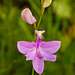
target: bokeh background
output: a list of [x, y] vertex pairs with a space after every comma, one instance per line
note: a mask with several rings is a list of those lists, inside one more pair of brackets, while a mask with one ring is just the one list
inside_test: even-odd
[[[33, 14], [37, 20], [37, 22], [38, 22], [40, 14], [41, 5], [40, 0], [0, 0], [0, 75], [31, 75], [32, 71], [32, 61], [28, 61], [26, 62], [25, 56], [20, 53], [17, 49], [17, 42], [20, 41], [32, 41], [34, 40], [33, 37], [34, 30], [33, 25], [29, 25], [23, 22], [20, 15], [22, 10], [27, 7], [30, 8]], [[56, 53], [58, 57], [56, 62], [51, 62], [49, 61], [45, 62], [45, 66], [44, 71], [42, 74], [43, 75], [75, 75], [75, 0], [53, 0], [52, 4], [47, 8], [46, 8], [45, 12], [43, 16], [43, 18], [40, 25], [39, 30], [45, 30], [46, 32], [44, 34], [44, 38], [43, 40], [47, 41], [56, 40], [60, 40], [61, 42], [61, 46], [60, 50]], [[36, 73], [35, 71], [35, 75], [39, 75]]]

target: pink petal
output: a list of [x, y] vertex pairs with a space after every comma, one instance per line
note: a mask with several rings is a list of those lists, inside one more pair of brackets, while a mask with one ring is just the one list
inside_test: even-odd
[[48, 61], [56, 62], [54, 61], [56, 61], [56, 57], [58, 56], [54, 55], [51, 55], [49, 56], [45, 56], [44, 55], [43, 60]]
[[58, 51], [60, 47], [61, 43], [60, 41], [51, 41], [49, 42], [41, 42], [40, 47], [40, 49], [46, 51], [50, 53], [54, 53]]
[[38, 30], [35, 30], [35, 33], [38, 34]]
[[41, 31], [35, 30], [35, 32], [38, 36], [39, 33], [43, 34], [45, 31], [46, 30]]
[[39, 48], [41, 57], [43, 57], [43, 60], [55, 62], [53, 61], [56, 61], [56, 55], [53, 55], [49, 52], [42, 50]]
[[24, 54], [27, 54], [27, 52], [32, 51], [35, 47], [35, 42], [28, 42], [24, 41], [20, 41], [17, 43], [17, 47], [20, 52]]
[[40, 74], [43, 72], [44, 68], [44, 62], [42, 58], [39, 59], [37, 56], [33, 61], [33, 66], [35, 71]]
[[34, 16], [33, 17], [32, 13], [29, 8], [24, 9], [21, 13], [21, 17], [23, 21], [29, 24], [32, 24], [36, 22], [36, 20]]
[[34, 60], [34, 59], [36, 55], [36, 48], [30, 52], [29, 52], [25, 55], [26, 57], [27, 62], [29, 60]]
[[51, 53], [46, 51], [41, 49], [42, 48], [39, 48], [40, 54], [41, 57], [45, 56], [49, 56], [53, 54]]
[[37, 38], [41, 38], [40, 39], [42, 38], [42, 34], [46, 31], [45, 30], [41, 31], [35, 30], [36, 35], [37, 33]]

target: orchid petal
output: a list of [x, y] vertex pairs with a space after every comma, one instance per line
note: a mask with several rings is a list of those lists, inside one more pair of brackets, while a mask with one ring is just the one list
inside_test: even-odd
[[20, 41], [17, 43], [17, 47], [19, 51], [23, 54], [27, 54], [27, 52], [32, 51], [35, 47], [35, 42], [30, 42], [24, 41]]
[[36, 57], [33, 61], [33, 66], [35, 71], [40, 74], [43, 72], [44, 68], [44, 60], [41, 58]]
[[32, 13], [29, 8], [25, 8], [21, 13], [21, 17], [23, 21], [29, 24], [32, 24], [36, 22], [36, 20], [34, 16], [33, 17]]
[[56, 57], [58, 56], [54, 55], [51, 55], [49, 56], [45, 56], [44, 55], [43, 60], [48, 61], [56, 62], [54, 61], [56, 61]]
[[50, 53], [54, 53], [58, 51], [60, 47], [61, 43], [60, 41], [51, 41], [49, 42], [41, 42], [40, 47], [40, 49], [46, 51]]
[[45, 30], [41, 31], [35, 30], [35, 34], [36, 33], [38, 37], [36, 37], [41, 39], [42, 38], [42, 34], [46, 31]]
[[38, 34], [38, 30], [35, 30], [35, 33]]
[[56, 61], [56, 55], [53, 55], [52, 53], [42, 50], [39, 48], [41, 57], [43, 57], [43, 60], [55, 62], [53, 61]]
[[36, 48], [30, 52], [29, 52], [25, 55], [26, 57], [27, 62], [29, 60], [33, 60], [35, 58], [36, 54]]
[[41, 31], [35, 30], [35, 32], [38, 36], [39, 33], [42, 34], [46, 31], [45, 30]]

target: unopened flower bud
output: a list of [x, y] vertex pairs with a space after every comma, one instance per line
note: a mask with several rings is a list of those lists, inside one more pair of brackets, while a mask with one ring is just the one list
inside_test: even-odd
[[33, 17], [32, 13], [29, 8], [25, 8], [21, 13], [21, 17], [24, 22], [30, 24], [32, 24], [36, 22], [36, 20], [34, 16]]
[[45, 8], [49, 6], [51, 4], [52, 0], [45, 0], [43, 6]]

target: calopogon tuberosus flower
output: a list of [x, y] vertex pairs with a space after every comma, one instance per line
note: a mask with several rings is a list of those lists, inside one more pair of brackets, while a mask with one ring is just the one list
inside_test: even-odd
[[21, 13], [21, 17], [24, 22], [30, 24], [34, 24], [36, 21], [35, 17], [32, 15], [32, 13], [29, 8], [25, 8]]
[[50, 61], [55, 62], [56, 61], [56, 57], [58, 57], [52, 53], [54, 53], [58, 51], [60, 47], [61, 43], [60, 41], [51, 41], [47, 42], [41, 41], [42, 37], [42, 34], [46, 31], [41, 31], [35, 30], [35, 32], [37, 35], [37, 42], [36, 43], [34, 42], [20, 41], [17, 43], [17, 47], [20, 52], [26, 56], [26, 61], [31, 60], [32, 60], [34, 70], [38, 73], [41, 74], [43, 72], [44, 68], [44, 61]]
[[43, 6], [45, 8], [49, 6], [52, 2], [52, 0], [45, 0]]

